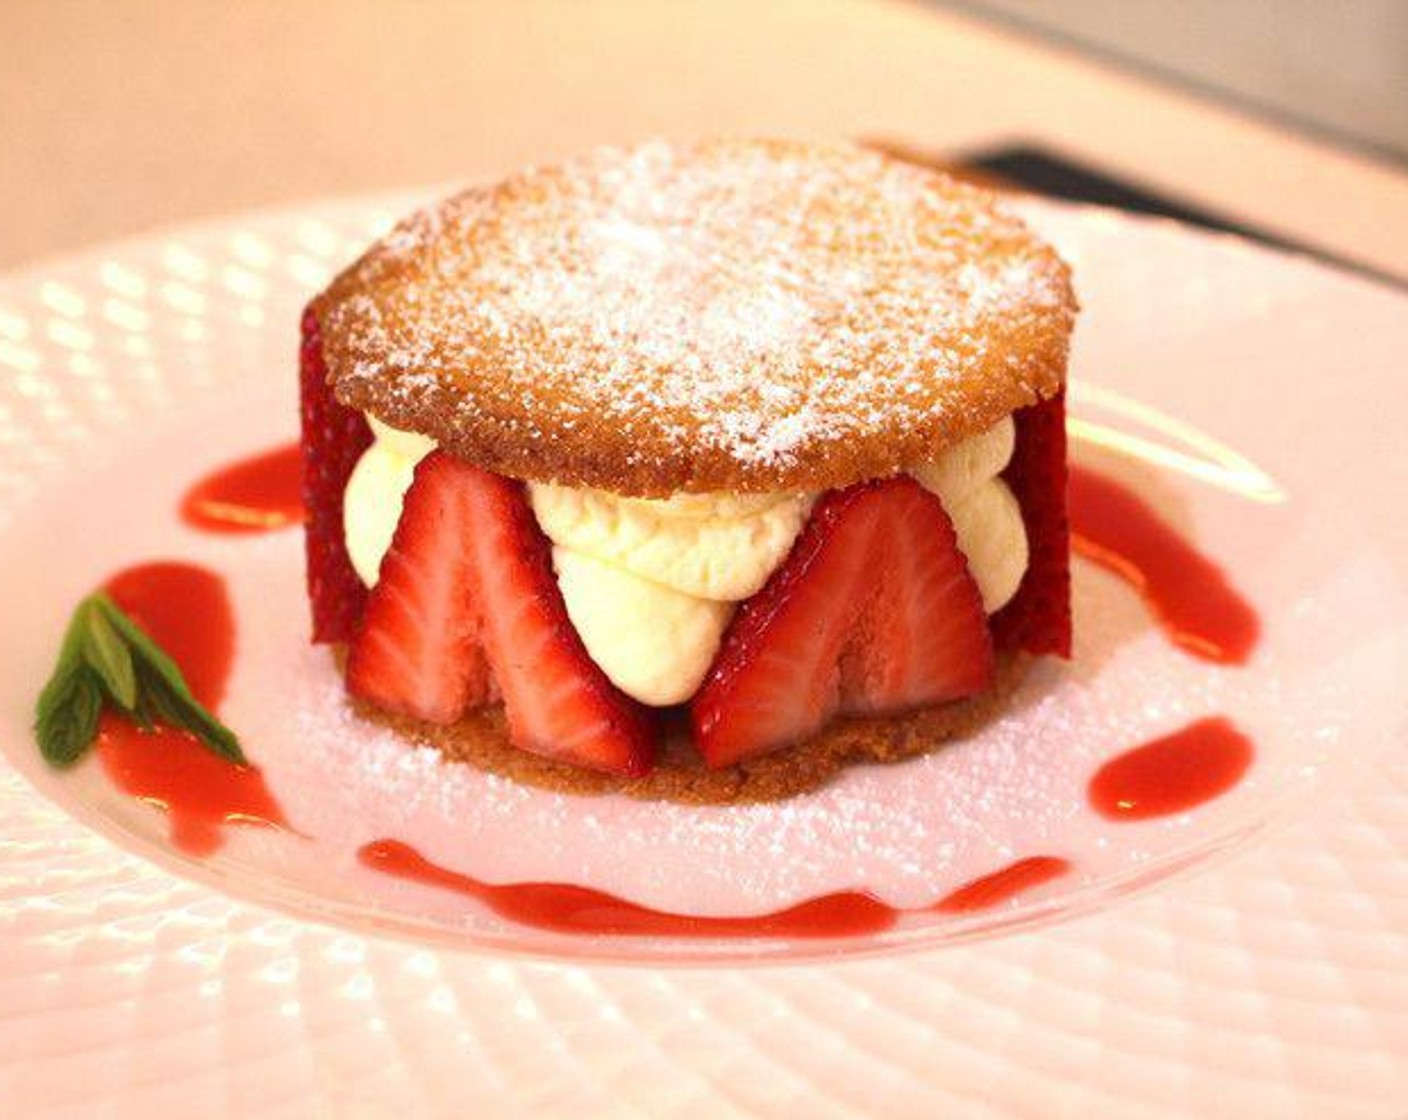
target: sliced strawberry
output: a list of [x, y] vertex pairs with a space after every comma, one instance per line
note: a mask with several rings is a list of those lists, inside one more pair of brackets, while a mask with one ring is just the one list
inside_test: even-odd
[[519, 748], [595, 769], [635, 776], [647, 772], [653, 757], [655, 728], [647, 709], [618, 690], [589, 656], [569, 618], [551, 566], [550, 544], [536, 522], [521, 483], [464, 465], [476, 513], [475, 530], [465, 544], [473, 559], [477, 593], [482, 611], [482, 642], [497, 686], [502, 696], [511, 739]]
[[1070, 549], [1067, 513], [1067, 459], [1064, 398], [1064, 393], [1015, 413], [1016, 443], [1013, 458], [1003, 475], [1020, 504], [1029, 545], [1030, 561], [1016, 596], [991, 619], [994, 642], [999, 649], [1021, 649], [1034, 654], [1070, 656], [1072, 635], [1069, 557]]
[[724, 636], [715, 660], [690, 706], [696, 744], [710, 766], [723, 766], [802, 738], [818, 729], [839, 706], [840, 656], [859, 612], [882, 512], [867, 487], [861, 486], [823, 496], [787, 557], [760, 590], [741, 605]]
[[336, 402], [328, 386], [317, 319], [311, 307], [303, 313], [300, 364], [303, 499], [306, 511], [305, 531], [307, 578], [315, 642], [347, 642], [354, 633], [367, 593], [352, 565], [344, 544], [343, 497], [349, 476], [373, 435], [363, 415]]
[[710, 766], [724, 766], [808, 737], [838, 711], [864, 713], [890, 712], [972, 695], [992, 680], [992, 648], [979, 594], [958, 548], [952, 525], [940, 502], [911, 479], [896, 479], [852, 487], [823, 496], [786, 560], [757, 594], [742, 605], [726, 633], [716, 660], [690, 707], [696, 742]]
[[446, 456], [431, 455], [418, 466], [390, 547], [382, 561], [378, 581], [369, 598], [346, 664], [349, 691], [383, 708], [438, 723], [450, 723], [489, 698], [488, 669], [478, 641], [480, 614], [473, 586], [472, 558], [466, 543], [477, 528], [470, 490], [458, 479], [463, 465]]
[[550, 545], [536, 523], [521, 483], [488, 473], [438, 451], [419, 464], [397, 531], [348, 659], [348, 687], [382, 706], [440, 722], [452, 722], [496, 692], [502, 696], [511, 741], [520, 748], [594, 769], [629, 775], [646, 773], [653, 757], [654, 726], [645, 708], [617, 690], [590, 658], [569, 619], [551, 567]]
[[937, 497], [906, 480], [888, 484], [885, 512], [889, 518], [876, 542], [879, 554], [873, 573], [877, 586], [865, 603], [842, 657], [842, 710], [856, 714], [894, 711], [971, 695], [989, 686], [993, 670], [992, 648], [980, 592], [959, 549], [953, 526]]

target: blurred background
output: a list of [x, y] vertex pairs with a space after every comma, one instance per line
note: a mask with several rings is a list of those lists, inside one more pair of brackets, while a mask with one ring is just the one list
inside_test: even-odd
[[1394, 160], [1408, 160], [1408, 3], [1398, 0], [1076, 0], [979, 0], [946, 4], [1041, 36], [1069, 43], [1098, 57], [1230, 102], [1337, 142], [1360, 146]]
[[171, 223], [317, 197], [468, 180], [601, 143], [657, 135], [733, 132], [879, 138], [948, 161], [1015, 151], [1055, 158], [1055, 165], [1395, 276], [1408, 275], [1408, 8], [1402, 0], [1184, 0], [913, 2], [894, 0], [281, 0], [166, 0], [0, 0], [0, 268]]

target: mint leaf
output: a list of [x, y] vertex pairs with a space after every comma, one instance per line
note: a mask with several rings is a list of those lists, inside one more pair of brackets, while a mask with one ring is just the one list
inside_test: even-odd
[[37, 702], [34, 729], [42, 755], [52, 766], [65, 767], [78, 762], [96, 737], [99, 715], [105, 702], [113, 705], [140, 727], [149, 730], [156, 721], [187, 732], [215, 754], [237, 765], [248, 765], [235, 734], [194, 698], [178, 666], [106, 593], [98, 592], [82, 600], [70, 621], [54, 669]]
[[86, 600], [79, 610], [84, 632], [83, 656], [88, 665], [97, 673], [110, 697], [126, 712], [132, 712], [137, 704], [137, 684], [131, 652], [100, 606], [96, 596]]
[[206, 747], [228, 761], [238, 765], [248, 764], [235, 735], [194, 699], [182, 680], [180, 688], [174, 688], [166, 678], [144, 661], [139, 661], [138, 671], [143, 699], [152, 718], [193, 735]]
[[69, 766], [80, 757], [96, 733], [97, 712], [92, 703], [95, 697], [100, 707], [101, 695], [84, 660], [85, 631], [83, 608], [81, 604], [67, 627], [54, 670], [39, 697], [36, 707], [35, 730], [42, 754], [53, 766]]
[[66, 630], [54, 671], [51, 675], [49, 686], [54, 685], [57, 680], [82, 664], [85, 638], [84, 621], [84, 606], [89, 600], [85, 600], [72, 617]]
[[155, 717], [175, 728], [188, 731], [216, 754], [238, 765], [248, 764], [235, 735], [194, 698], [179, 668], [171, 658], [106, 595], [94, 596], [97, 607], [125, 641], [137, 668], [141, 695]]
[[123, 639], [136, 662], [147, 667], [171, 689], [190, 695], [188, 686], [181, 671], [174, 661], [124, 612], [106, 594], [100, 593], [91, 598], [95, 606]]
[[86, 665], [80, 664], [53, 678], [42, 694], [38, 708], [35, 729], [42, 756], [53, 766], [66, 767], [78, 762], [96, 736], [103, 695], [98, 679]]

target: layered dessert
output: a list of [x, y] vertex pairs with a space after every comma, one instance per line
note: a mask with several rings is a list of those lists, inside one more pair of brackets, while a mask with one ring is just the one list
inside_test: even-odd
[[338, 647], [356, 709], [454, 757], [548, 784], [717, 799], [785, 795], [854, 762], [924, 751], [995, 713], [1026, 655], [1070, 653], [1063, 388], [1075, 304], [1067, 269], [1054, 252], [984, 192], [860, 148], [757, 140], [608, 149], [467, 191], [407, 218], [313, 300], [303, 320], [302, 413], [309, 586], [315, 641]]

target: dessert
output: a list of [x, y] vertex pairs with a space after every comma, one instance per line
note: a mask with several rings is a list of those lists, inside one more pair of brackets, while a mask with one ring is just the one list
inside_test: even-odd
[[779, 796], [813, 784], [850, 760], [895, 758], [927, 748], [992, 713], [1026, 655], [1070, 652], [1063, 387], [1074, 303], [1066, 267], [1052, 251], [983, 192], [859, 148], [761, 141], [609, 149], [464, 193], [408, 218], [313, 300], [303, 322], [302, 407], [308, 572], [315, 640], [345, 648], [346, 682], [360, 709], [453, 756], [554, 785], [712, 799]]

